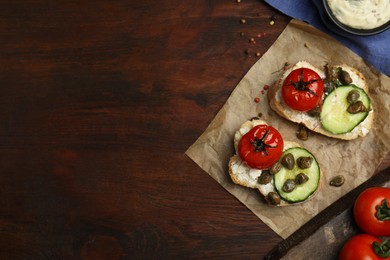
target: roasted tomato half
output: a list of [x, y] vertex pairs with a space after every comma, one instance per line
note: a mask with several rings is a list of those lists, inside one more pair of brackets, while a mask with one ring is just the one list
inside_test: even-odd
[[240, 141], [238, 147], [238, 152], [241, 159], [247, 163], [249, 167], [260, 169], [267, 169], [269, 168], [278, 161], [283, 151], [284, 142], [280, 133], [274, 128], [268, 125], [257, 125], [251, 129], [248, 133], [243, 136]]
[[324, 91], [324, 85], [323, 81], [319, 75], [314, 71], [310, 69], [306, 68], [299, 68], [292, 71], [285, 79], [283, 83], [282, 90], [282, 95], [283, 99], [287, 105], [292, 109], [299, 111], [308, 111], [320, 104]]

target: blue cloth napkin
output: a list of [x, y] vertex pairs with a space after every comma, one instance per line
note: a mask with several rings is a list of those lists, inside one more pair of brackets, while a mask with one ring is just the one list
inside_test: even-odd
[[367, 36], [353, 35], [345, 32], [332, 23], [332, 22], [328, 16], [323, 5], [323, 0], [264, 0], [270, 5], [285, 14], [291, 17], [308, 23], [327, 34], [338, 40], [380, 71], [387, 75], [390, 75], [390, 29], [387, 30], [378, 34]]

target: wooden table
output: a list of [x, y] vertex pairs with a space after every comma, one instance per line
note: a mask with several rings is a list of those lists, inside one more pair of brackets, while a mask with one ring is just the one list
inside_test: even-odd
[[[261, 258], [282, 239], [191, 161], [184, 152], [203, 132], [240, 80], [263, 53], [271, 46], [290, 20], [261, 1], [248, 0], [181, 1], [177, 0], [155, 1], [77, 1], [21, 0], [17, 1], [0, 1], [0, 84], [2, 91], [0, 98], [0, 259], [76, 259], [225, 258]], [[276, 15], [275, 24], [270, 24], [272, 15]], [[390, 165], [388, 159], [381, 168]]]

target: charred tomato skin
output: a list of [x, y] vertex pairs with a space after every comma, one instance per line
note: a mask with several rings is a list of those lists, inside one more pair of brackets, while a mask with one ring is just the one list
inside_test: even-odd
[[[366, 189], [361, 193], [359, 195], [355, 201], [354, 206], [353, 212], [355, 221], [359, 228], [366, 233], [377, 236], [390, 236], [390, 221], [389, 210], [387, 210], [387, 219], [382, 220], [377, 217], [378, 210], [383, 206], [389, 206], [390, 200], [390, 188], [382, 187], [372, 187]], [[386, 213], [386, 209], [384, 212]]]
[[242, 137], [238, 145], [238, 153], [241, 159], [246, 162], [248, 166], [252, 168], [263, 169], [268, 169], [278, 161], [283, 151], [284, 143], [283, 139], [281, 135], [274, 127], [267, 125], [257, 125]]
[[298, 68], [291, 71], [290, 73], [285, 79], [282, 86], [282, 97], [287, 106], [294, 110], [305, 112], [310, 110], [314, 108], [321, 103], [324, 92], [324, 85], [323, 81], [316, 71], [307, 68]]

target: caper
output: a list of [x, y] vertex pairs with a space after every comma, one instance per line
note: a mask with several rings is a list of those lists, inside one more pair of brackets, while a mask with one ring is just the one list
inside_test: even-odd
[[295, 164], [295, 160], [294, 156], [290, 153], [287, 154], [282, 157], [281, 164], [288, 169], [291, 170], [294, 168]]
[[309, 178], [306, 174], [302, 173], [299, 173], [295, 178], [295, 183], [298, 184], [302, 184], [308, 181], [309, 179]]
[[307, 112], [308, 115], [312, 117], [316, 117], [320, 115], [321, 111], [321, 107], [318, 105], [316, 106], [312, 109], [308, 111]]
[[258, 179], [258, 183], [262, 184], [266, 184], [270, 183], [272, 179], [272, 175], [267, 170], [263, 170], [261, 174]]
[[337, 67], [334, 67], [328, 64], [327, 64], [324, 66], [326, 77], [330, 83], [331, 82], [332, 82], [338, 79], [338, 71]]
[[303, 125], [302, 124], [296, 133], [297, 138], [301, 140], [307, 140], [308, 138], [309, 132], [308, 128], [307, 128]]
[[287, 179], [285, 183], [283, 185], [282, 190], [287, 193], [291, 192], [295, 189], [296, 185], [294, 180], [292, 179]]
[[334, 84], [330, 81], [325, 81], [324, 84], [324, 91], [325, 93], [329, 93], [333, 91], [335, 88], [335, 84]]
[[361, 112], [367, 112], [368, 110], [364, 105], [362, 101], [360, 101], [360, 100], [352, 104], [350, 104], [347, 110], [349, 113], [354, 114]]
[[343, 70], [340, 70], [338, 76], [339, 81], [344, 85], [348, 85], [353, 82], [352, 81], [352, 80], [348, 72]]
[[281, 170], [282, 166], [283, 165], [279, 162], [276, 162], [269, 170], [270, 174], [275, 174]]
[[276, 205], [280, 204], [281, 200], [280, 196], [275, 192], [269, 192], [267, 196], [267, 200], [270, 204], [275, 205]]
[[297, 163], [298, 167], [302, 169], [306, 169], [310, 167], [313, 161], [313, 158], [309, 156], [306, 157], [302, 156], [297, 159]]
[[347, 99], [348, 103], [353, 104], [357, 102], [360, 96], [359, 91], [355, 90], [353, 90], [349, 92], [347, 96]]
[[340, 175], [338, 175], [331, 179], [330, 184], [332, 186], [338, 187], [344, 184], [345, 180], [344, 176]]

